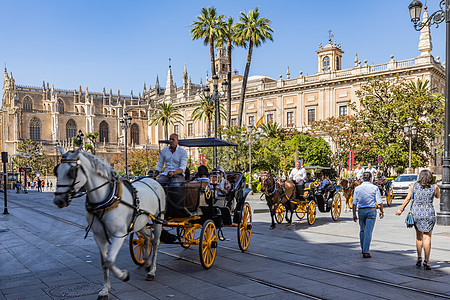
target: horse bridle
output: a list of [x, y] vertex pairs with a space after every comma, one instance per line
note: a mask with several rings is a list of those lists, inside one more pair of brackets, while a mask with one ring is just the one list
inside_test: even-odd
[[274, 180], [273, 178], [274, 182], [274, 190], [269, 194], [266, 193], [267, 188], [268, 186], [267, 181], [269, 180], [270, 174], [266, 173], [266, 174], [263, 175], [267, 175], [266, 179], [261, 183], [265, 183], [264, 184], [266, 188], [263, 190], [265, 191], [262, 191], [265, 196], [269, 198], [273, 197], [273, 196], [277, 191], [275, 178]]
[[[63, 158], [60, 163], [54, 168], [54, 175], [57, 176], [57, 170], [59, 166], [63, 163], [67, 163], [71, 165], [71, 166], [68, 173], [69, 177], [73, 179], [72, 183], [70, 184], [62, 185], [64, 184], [58, 184], [57, 183], [56, 188], [64, 188], [68, 187], [69, 189], [63, 192], [54, 192], [55, 197], [56, 196], [61, 195], [68, 195], [68, 202], [70, 202], [72, 198], [75, 198], [76, 192], [74, 190], [75, 185], [79, 183], [81, 181], [76, 181], [77, 179], [78, 171], [79, 167], [87, 178], [86, 173], [84, 169], [81, 165], [81, 163], [79, 159], [67, 159]], [[75, 166], [71, 164], [75, 163]]]

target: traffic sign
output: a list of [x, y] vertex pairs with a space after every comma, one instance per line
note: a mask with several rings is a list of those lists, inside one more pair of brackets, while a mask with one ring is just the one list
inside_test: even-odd
[[381, 164], [382, 158], [381, 160], [381, 155], [378, 155], [377, 159], [379, 166]]
[[20, 169], [19, 167], [19, 172], [31, 172], [31, 168], [27, 168], [21, 167]]
[[347, 170], [349, 171], [354, 170], [354, 162], [355, 162], [354, 158], [355, 156], [352, 150], [350, 150], [347, 156], [348, 160], [347, 158], [347, 167], [348, 165]]

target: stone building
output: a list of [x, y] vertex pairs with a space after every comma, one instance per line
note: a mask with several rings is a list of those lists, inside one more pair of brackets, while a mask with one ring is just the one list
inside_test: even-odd
[[[31, 139], [41, 142], [45, 153], [54, 155], [57, 142], [70, 149], [70, 139], [81, 129], [84, 133], [96, 131], [100, 133], [96, 148], [97, 154], [107, 159], [116, 154], [124, 151], [124, 132], [119, 123], [125, 110], [132, 116], [133, 120], [129, 133], [128, 146], [136, 148], [157, 147], [158, 140], [164, 138], [162, 126], [149, 126], [148, 123], [158, 103], [164, 101], [173, 103], [184, 117], [184, 122], [169, 127], [169, 132], [176, 132], [183, 138], [206, 137], [207, 122], [194, 122], [191, 117], [195, 104], [199, 99], [203, 87], [202, 82], [193, 85], [185, 65], [182, 77], [182, 85], [178, 88], [173, 79], [171, 66], [169, 66], [165, 88], [161, 88], [158, 77], [153, 88], [144, 86], [142, 93], [136, 95], [123, 96], [119, 92], [89, 92], [88, 88], [75, 90], [56, 89], [44, 82], [42, 87], [30, 87], [16, 84], [11, 72], [9, 76], [5, 68], [2, 105], [0, 116], [1, 132], [1, 150], [12, 154], [17, 152], [17, 143], [22, 139]], [[249, 76], [246, 94], [243, 125], [247, 126], [254, 125], [263, 115], [266, 122], [276, 122], [285, 127], [292, 127], [302, 131], [307, 130], [313, 122], [335, 116], [354, 113], [349, 106], [349, 102], [358, 102], [355, 92], [360, 89], [369, 77], [380, 76], [402, 75], [411, 80], [429, 80], [432, 88], [444, 94], [445, 80], [445, 70], [438, 57], [431, 56], [432, 46], [429, 26], [421, 30], [418, 48], [420, 53], [417, 57], [405, 60], [395, 60], [393, 54], [387, 63], [369, 65], [366, 59], [362, 64], [356, 53], [353, 68], [342, 69], [342, 46], [330, 40], [324, 45], [320, 44], [317, 51], [318, 66], [317, 73], [305, 76], [302, 72], [296, 77], [291, 76], [288, 66], [285, 78], [281, 74], [277, 80], [266, 76]], [[236, 126], [242, 80], [242, 76], [234, 74], [232, 78], [232, 94], [231, 123]], [[225, 48], [219, 48], [216, 57], [216, 65], [220, 79], [219, 86], [226, 77], [227, 60]], [[436, 152], [431, 163], [433, 167], [440, 165], [441, 159]], [[197, 160], [197, 154], [193, 149], [190, 155]], [[424, 20], [428, 19], [428, 13], [424, 11]], [[205, 83], [211, 85], [211, 79], [206, 79]], [[224, 96], [220, 101], [227, 102]], [[223, 126], [227, 122], [222, 120]]]

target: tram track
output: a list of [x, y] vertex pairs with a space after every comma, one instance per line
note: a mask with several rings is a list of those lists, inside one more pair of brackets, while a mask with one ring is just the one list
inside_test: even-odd
[[[402, 285], [367, 276], [326, 268], [305, 263], [272, 257], [259, 253], [249, 251], [245, 251], [245, 255], [249, 255], [263, 259], [292, 266], [293, 265], [301, 268], [305, 268], [345, 277], [387, 287], [408, 291], [417, 294], [446, 299], [450, 299], [450, 295], [442, 294], [422, 289]], [[235, 275], [260, 284], [269, 287], [295, 295], [311, 299], [322, 299], [322, 298], [282, 285], [273, 283], [266, 280], [260, 279], [241, 272], [218, 266], [213, 265], [212, 268], [213, 269]], [[9, 200], [10, 203], [32, 211], [50, 218], [79, 228], [83, 230], [86, 226], [51, 214], [47, 212], [23, 204], [15, 200]], [[159, 253], [197, 265], [201, 265], [200, 261], [189, 257], [168, 252], [160, 249]], [[238, 249], [222, 245], [218, 245], [219, 248], [235, 252], [242, 252]], [[71, 213], [84, 217], [84, 214], [72, 210]], [[39, 203], [43, 206], [48, 206], [47, 204]], [[344, 237], [349, 237], [344, 235], [340, 235]], [[290, 237], [281, 237], [285, 239]], [[401, 243], [396, 244], [403, 245]], [[318, 280], [312, 280], [319, 282]]]

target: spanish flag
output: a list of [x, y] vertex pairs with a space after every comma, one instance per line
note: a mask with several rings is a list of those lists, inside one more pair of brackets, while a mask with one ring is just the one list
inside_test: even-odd
[[262, 124], [264, 123], [264, 116], [262, 116], [257, 122], [255, 126], [257, 128]]

